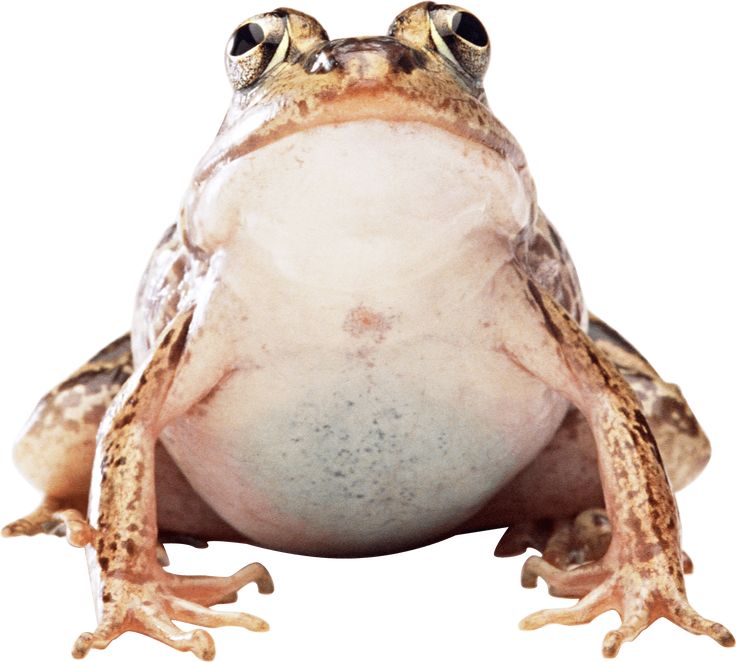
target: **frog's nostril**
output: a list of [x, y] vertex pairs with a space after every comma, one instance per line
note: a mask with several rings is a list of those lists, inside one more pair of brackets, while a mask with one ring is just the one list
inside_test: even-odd
[[422, 67], [425, 62], [425, 55], [401, 43], [390, 37], [369, 37], [337, 40], [329, 43], [310, 55], [305, 62], [305, 69], [311, 73], [325, 73], [337, 68], [346, 68], [354, 60], [366, 61], [371, 59], [386, 61], [393, 71], [401, 71], [408, 74], [416, 68]]
[[304, 61], [303, 67], [307, 73], [321, 74], [330, 72], [339, 65], [332, 53], [332, 51], [329, 45], [310, 54]]

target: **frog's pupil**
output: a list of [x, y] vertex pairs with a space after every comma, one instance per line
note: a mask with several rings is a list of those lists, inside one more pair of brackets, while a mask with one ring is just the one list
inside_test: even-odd
[[479, 47], [485, 47], [488, 43], [488, 37], [486, 31], [478, 19], [470, 13], [464, 12], [457, 12], [452, 19], [452, 29], [456, 35], [469, 42]]
[[262, 28], [256, 23], [248, 23], [238, 28], [233, 38], [233, 43], [230, 52], [231, 56], [236, 57], [246, 53], [259, 44], [264, 40], [264, 34]]

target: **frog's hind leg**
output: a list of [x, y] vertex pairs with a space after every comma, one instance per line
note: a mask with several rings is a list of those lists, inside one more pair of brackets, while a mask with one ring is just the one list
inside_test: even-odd
[[68, 378], [43, 397], [36, 407], [14, 449], [14, 459], [21, 472], [36, 487], [44, 493], [43, 501], [35, 511], [9, 524], [2, 529], [2, 535], [7, 537], [43, 533], [63, 533], [63, 528], [53, 514], [66, 509], [86, 510], [97, 428], [113, 398], [132, 372], [132, 364], [129, 335], [126, 334], [106, 346]]
[[[64, 535], [65, 527], [56, 514], [66, 510], [86, 511], [98, 428], [115, 395], [132, 374], [133, 368], [129, 333], [109, 344], [40, 400], [14, 448], [14, 459], [21, 472], [44, 496], [40, 505], [32, 512], [6, 525], [2, 530], [3, 537], [30, 536], [42, 533]], [[160, 526], [160, 543], [180, 543], [202, 548], [207, 546], [207, 540], [241, 540], [195, 492], [162, 445], [157, 443], [156, 457]], [[158, 553], [161, 565], [168, 564], [163, 544], [159, 544]]]
[[[499, 542], [495, 554], [503, 557], [521, 554], [529, 547], [542, 551], [544, 560], [557, 568], [565, 569], [601, 558], [608, 547], [611, 535], [610, 524], [605, 513], [599, 482], [595, 448], [590, 428], [578, 409], [572, 409], [553, 440], [537, 462], [524, 470], [513, 484], [517, 493], [526, 493], [524, 486], [533, 484], [540, 498], [552, 503], [562, 516], [558, 519], [547, 516], [513, 523]], [[710, 457], [710, 444], [677, 386], [664, 381], [647, 361], [621, 336], [598, 318], [591, 316], [588, 335], [627, 381], [636, 394], [655, 437], [673, 488], [679, 489], [691, 482], [702, 470]], [[576, 465], [580, 474], [575, 478], [580, 497], [569, 505], [574, 511], [566, 515], [551, 495], [544, 496], [538, 488], [542, 473], [549, 475], [551, 465]], [[682, 554], [685, 573], [693, 571], [689, 556]], [[559, 484], [547, 486], [559, 493]], [[522, 585], [532, 585], [522, 577]], [[531, 511], [536, 505], [530, 502]], [[550, 592], [556, 593], [553, 584]]]

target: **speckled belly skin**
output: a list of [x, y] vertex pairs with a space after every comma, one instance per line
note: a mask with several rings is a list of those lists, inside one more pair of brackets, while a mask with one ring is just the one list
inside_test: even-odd
[[[267, 547], [298, 553], [343, 556], [370, 555], [402, 550], [440, 539], [475, 512], [549, 441], [567, 408], [567, 403], [515, 366], [501, 353], [487, 351], [481, 333], [459, 352], [453, 345], [431, 337], [405, 344], [391, 339], [402, 335], [401, 323], [395, 320], [380, 341], [371, 326], [379, 323], [378, 314], [361, 308], [347, 316], [358, 316], [357, 339], [347, 329], [343, 344], [315, 349], [297, 361], [287, 347], [280, 359], [259, 369], [236, 372], [206, 402], [169, 427], [163, 437], [172, 456], [200, 495], [224, 495], [216, 501], [206, 497], [213, 509], [247, 538]], [[203, 444], [220, 459], [217, 464], [202, 463], [196, 447]], [[508, 393], [520, 393], [516, 406], [509, 407]]]

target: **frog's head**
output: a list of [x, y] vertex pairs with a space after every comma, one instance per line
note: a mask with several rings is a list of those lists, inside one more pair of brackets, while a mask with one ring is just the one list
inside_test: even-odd
[[379, 234], [390, 216], [393, 229], [400, 224], [411, 234], [428, 216], [454, 218], [474, 213], [478, 225], [492, 217], [493, 229], [510, 236], [528, 221], [535, 207], [533, 187], [520, 146], [487, 107], [482, 82], [490, 58], [490, 42], [484, 27], [473, 14], [454, 6], [424, 2], [408, 8], [393, 21], [386, 36], [331, 40], [315, 18], [287, 8], [255, 16], [239, 25], [228, 42], [225, 55], [226, 69], [234, 90], [233, 100], [215, 142], [199, 164], [185, 211], [189, 219], [188, 235], [193, 242], [212, 249], [242, 225], [285, 227], [287, 217], [300, 231], [285, 233], [332, 238], [351, 231], [359, 235]]

